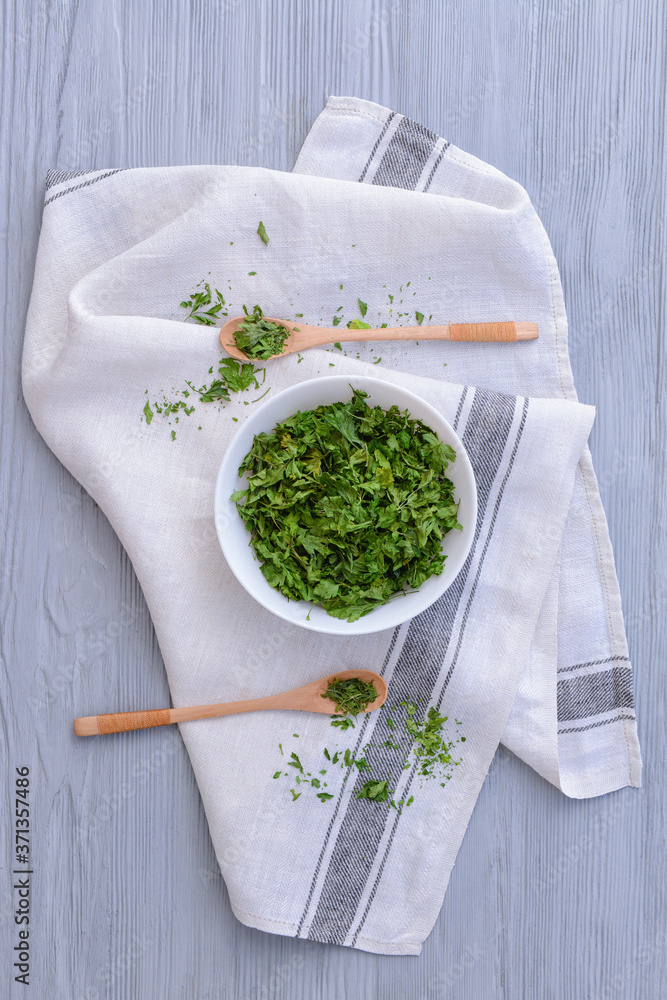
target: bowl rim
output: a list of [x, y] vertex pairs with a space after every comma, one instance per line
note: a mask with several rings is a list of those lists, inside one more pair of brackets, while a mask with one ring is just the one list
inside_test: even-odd
[[[453, 584], [468, 557], [473, 544], [478, 512], [477, 486], [471, 462], [463, 443], [447, 419], [431, 404], [416, 393], [388, 380], [352, 374], [323, 376], [296, 383], [281, 390], [255, 410], [238, 428], [227, 446], [217, 473], [214, 495], [214, 517], [217, 537], [225, 560], [236, 580], [254, 600], [277, 617], [294, 625], [324, 634], [349, 636], [370, 634], [395, 628], [431, 607]], [[219, 515], [223, 509], [233, 511], [231, 515], [250, 537], [249, 532], [229, 497], [242, 481], [238, 475], [238, 468], [255, 435], [266, 429], [256, 426], [262, 423], [266, 411], [276, 406], [278, 399], [284, 404], [293, 397], [297, 399], [315, 385], [323, 387], [369, 388], [380, 387], [385, 391], [396, 391], [398, 398], [395, 404], [411, 412], [411, 417], [428, 424], [428, 419], [412, 415], [409, 401], [413, 400], [432, 414], [432, 419], [445, 427], [458, 457], [452, 467], [461, 460], [455, 475], [467, 477], [470, 490], [468, 504], [471, 516], [464, 529], [468, 536], [467, 543], [454, 559], [449, 553], [443, 572], [436, 580], [447, 582], [421, 606], [397, 617], [388, 623], [375, 623], [371, 620], [377, 612], [389, 607], [394, 600], [378, 607], [353, 623], [326, 615], [325, 624], [312, 620], [299, 620], [286, 609], [290, 606], [315, 608], [314, 602], [290, 601], [261, 577], [261, 590], [252, 590], [237, 570], [236, 560], [230, 553], [225, 524]], [[279, 594], [285, 603], [285, 609], [268, 604], [270, 594]], [[240, 458], [233, 457], [246, 435], [250, 440]], [[249, 543], [247, 544], [252, 559], [259, 563]], [[395, 606], [400, 607], [402, 602], [399, 594], [395, 600]], [[272, 426], [285, 420], [286, 416], [276, 418]], [[318, 405], [332, 405], [327, 403], [308, 404], [308, 410]], [[296, 413], [300, 408], [297, 401], [290, 413]], [[420, 593], [420, 588], [406, 596], [414, 597]], [[441, 438], [438, 427], [432, 427], [435, 433]], [[265, 589], [267, 600], [261, 597]]]

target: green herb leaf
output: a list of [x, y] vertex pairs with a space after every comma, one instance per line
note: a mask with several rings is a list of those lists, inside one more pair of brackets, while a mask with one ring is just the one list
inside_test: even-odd
[[357, 799], [367, 799], [378, 802], [383, 802], [389, 799], [388, 779], [378, 781], [368, 780], [356, 794]]
[[255, 369], [252, 363], [242, 363], [230, 358], [225, 358], [220, 361], [219, 368], [220, 379], [231, 392], [245, 391], [251, 387], [259, 388], [259, 383], [256, 376], [262, 369]]
[[416, 310], [415, 314], [417, 321], [418, 325], [422, 325], [424, 318], [424, 314]]
[[[185, 309], [189, 309], [189, 314], [185, 317], [185, 321], [192, 319], [201, 325], [214, 326], [216, 319], [223, 308], [225, 301], [222, 295], [217, 289], [213, 292], [208, 282], [202, 281], [197, 287], [203, 290], [191, 293], [190, 298], [181, 302], [180, 306]], [[217, 300], [213, 306], [212, 302], [214, 293]]]
[[150, 425], [154, 415], [150, 405], [149, 401], [147, 400], [143, 410], [146, 420], [146, 424]]
[[257, 232], [260, 238], [265, 245], [268, 245], [269, 241], [269, 237], [268, 236], [264, 224], [261, 220], [258, 227]]
[[371, 325], [362, 321], [363, 320], [355, 319], [348, 322], [347, 327], [350, 329], [371, 329]]
[[259, 305], [255, 305], [251, 314], [244, 305], [245, 318], [234, 334], [234, 339], [238, 348], [249, 358], [267, 360], [274, 356], [284, 352], [284, 345], [289, 335], [287, 328], [264, 318], [262, 310]]
[[332, 719], [331, 726], [339, 728], [344, 731], [345, 731], [351, 728], [355, 728], [354, 723], [352, 719], [348, 717], [340, 719]]
[[325, 802], [333, 798], [333, 795], [329, 793], [323, 792], [321, 792], [317, 794], [317, 798], [318, 798], [323, 802]]
[[208, 388], [205, 386], [201, 389], [197, 389], [191, 383], [187, 383], [195, 392], [199, 393], [201, 402], [226, 401], [230, 400], [229, 390], [225, 382], [221, 380], [214, 380]]
[[367, 311], [367, 303], [363, 302], [362, 300], [358, 299], [358, 304], [363, 318], [364, 316], [365, 318]]

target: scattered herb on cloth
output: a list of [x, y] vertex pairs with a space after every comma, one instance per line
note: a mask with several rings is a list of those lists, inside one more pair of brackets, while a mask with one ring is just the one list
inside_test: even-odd
[[383, 802], [389, 799], [390, 792], [388, 788], [388, 779], [378, 781], [371, 779], [364, 784], [356, 793], [357, 800], [365, 798], [378, 802]]
[[[219, 315], [225, 305], [225, 300], [221, 293], [216, 289], [212, 291], [209, 282], [202, 281], [197, 287], [202, 287], [202, 291], [195, 290], [186, 300], [181, 301], [180, 306], [190, 311], [184, 320], [192, 319], [201, 325], [214, 326]], [[212, 304], [214, 296], [216, 301]], [[227, 315], [226, 311], [223, 315]]]
[[213, 381], [210, 386], [203, 385], [199, 390], [190, 382], [186, 380], [186, 384], [189, 385], [193, 392], [198, 393], [201, 402], [205, 403], [219, 401], [228, 402], [230, 399], [229, 389], [224, 381], [218, 379]]
[[219, 373], [227, 385], [231, 392], [237, 392], [244, 391], [250, 388], [259, 388], [259, 383], [257, 379], [257, 374], [261, 372], [266, 372], [264, 368], [256, 369], [252, 363], [244, 363], [238, 362], [231, 358], [223, 358], [219, 364]]
[[[242, 363], [226, 356], [218, 362], [218, 378], [214, 378], [210, 385], [204, 384], [197, 388], [191, 380], [185, 380], [187, 389], [171, 389], [176, 398], [170, 398], [163, 391], [161, 400], [146, 401], [142, 411], [146, 423], [150, 425], [156, 414], [166, 417], [173, 417], [178, 424], [180, 415], [189, 416], [195, 409], [191, 398], [194, 393], [202, 403], [220, 402], [225, 403], [231, 401], [230, 393], [236, 393], [259, 387], [258, 374], [263, 373], [262, 383], [266, 376], [265, 368], [255, 368], [252, 362]], [[185, 318], [186, 322], [191, 319], [202, 325], [213, 326], [226, 303], [222, 293], [216, 288], [212, 289], [209, 283], [202, 280], [192, 294], [180, 303], [181, 307], [190, 310]], [[207, 373], [213, 374], [213, 365]], [[227, 311], [222, 311], [223, 316], [228, 315]], [[172, 441], [176, 437], [172, 431]]]
[[251, 542], [267, 582], [290, 599], [310, 601], [321, 605], [331, 616], [353, 622], [407, 589], [416, 591], [427, 578], [442, 573], [446, 557], [440, 548], [443, 536], [452, 529], [459, 529], [458, 508], [446, 470], [456, 456], [453, 449], [439, 440], [431, 429], [394, 405], [387, 411], [367, 405], [365, 392], [354, 389], [351, 400], [296, 413], [269, 433], [257, 434], [238, 474], [248, 473], [247, 488], [232, 494], [239, 513], [251, 534]]
[[331, 725], [333, 727], [339, 728], [344, 731], [350, 728], [355, 728], [354, 720], [348, 716], [343, 717], [337, 717], [332, 720]]
[[[409, 701], [401, 701], [393, 710], [394, 714], [400, 713], [402, 717], [397, 724], [390, 714], [386, 720], [387, 726], [394, 734], [403, 732], [402, 738], [391, 737], [375, 747], [398, 751], [403, 757], [403, 770], [415, 767], [415, 772], [422, 784], [426, 780], [439, 780], [442, 786], [451, 776], [451, 767], [459, 763], [454, 758], [452, 752], [456, 743], [447, 738], [444, 732], [444, 727], [449, 717], [441, 715], [435, 707], [430, 706], [425, 716], [419, 718], [419, 706]], [[456, 742], [465, 742], [465, 736], [458, 736]], [[462, 725], [458, 720], [454, 720], [457, 726]]]
[[[383, 719], [391, 734], [387, 740], [379, 739], [377, 726], [371, 740], [355, 755], [350, 748], [333, 752], [324, 747], [322, 764], [327, 765], [319, 769], [314, 764], [312, 771], [307, 771], [297, 755], [293, 752], [287, 766], [295, 771], [280, 770], [272, 778], [286, 777], [300, 785], [310, 785], [314, 788], [328, 787], [325, 775], [332, 781], [331, 768], [338, 764], [345, 773], [344, 782], [352, 776], [361, 783], [355, 793], [357, 798], [382, 803], [399, 811], [410, 806], [421, 788], [436, 781], [443, 789], [461, 760], [456, 755], [456, 746], [465, 742], [465, 735], [449, 735], [444, 728], [449, 720], [432, 705], [426, 712], [413, 702], [404, 700], [394, 704]], [[396, 789], [402, 786], [403, 797], [411, 790], [415, 794], [396, 799]], [[406, 781], [402, 782], [403, 772], [411, 772]], [[318, 796], [323, 803], [331, 797], [330, 792], [326, 797]], [[455, 718], [455, 725], [460, 728], [461, 722]]]
[[[188, 379], [185, 383], [189, 388], [181, 390], [173, 389], [176, 398], [169, 398], [164, 393], [162, 400], [153, 400], [152, 408], [149, 399], [144, 403], [143, 412], [146, 423], [150, 425], [157, 413], [165, 417], [175, 416], [177, 424], [181, 413], [188, 417], [196, 409], [191, 401], [193, 393], [199, 397], [199, 401], [203, 403], [219, 402], [224, 403], [230, 401], [230, 392], [235, 393], [261, 387], [257, 376], [261, 373], [266, 374], [265, 369], [254, 367], [252, 363], [243, 364], [228, 357], [220, 360], [218, 368], [219, 378], [213, 380], [210, 385], [203, 384], [199, 389]], [[268, 388], [264, 394], [250, 402], [258, 402], [269, 390]], [[213, 366], [208, 371], [213, 374]]]
[[261, 220], [258, 225], [257, 233], [264, 244], [268, 246], [269, 238], [264, 224]]
[[251, 314], [243, 305], [245, 317], [239, 327], [234, 334], [234, 339], [237, 346], [248, 358], [267, 360], [275, 355], [283, 353], [285, 342], [289, 336], [289, 330], [284, 326], [273, 322], [265, 318], [260, 305], [255, 305]]
[[218, 371], [220, 378], [212, 382], [208, 388], [204, 385], [201, 389], [197, 389], [189, 382], [187, 383], [191, 389], [199, 394], [201, 402], [209, 402], [219, 399], [229, 401], [230, 397], [229, 393], [244, 391], [252, 387], [259, 388], [259, 383], [256, 376], [262, 369], [255, 369], [252, 363], [241, 363], [226, 357], [219, 362]]

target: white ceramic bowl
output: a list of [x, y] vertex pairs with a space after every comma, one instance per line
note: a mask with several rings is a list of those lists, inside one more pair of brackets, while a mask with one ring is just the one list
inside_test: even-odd
[[[461, 569], [471, 547], [477, 518], [477, 497], [474, 477], [470, 461], [458, 436], [438, 411], [415, 394], [385, 381], [367, 377], [332, 376], [310, 380], [284, 390], [257, 409], [239, 429], [226, 452], [217, 477], [214, 506], [216, 528], [224, 556], [238, 581], [263, 606], [281, 618], [308, 629], [324, 633], [348, 635], [366, 634], [394, 627], [425, 610], [447, 590]], [[302, 601], [290, 601], [266, 582], [250, 544], [250, 535], [229, 496], [236, 490], [244, 487], [244, 481], [238, 474], [238, 469], [251, 447], [254, 436], [261, 432], [271, 432], [276, 425], [295, 413], [351, 398], [351, 387], [366, 391], [369, 405], [379, 405], [385, 410], [394, 404], [431, 427], [442, 441], [454, 448], [458, 458], [449, 466], [448, 475], [455, 485], [454, 495], [460, 502], [458, 518], [464, 529], [451, 531], [443, 538], [443, 549], [447, 557], [442, 575], [429, 577], [416, 592], [397, 597], [352, 623], [329, 616], [321, 607]]]

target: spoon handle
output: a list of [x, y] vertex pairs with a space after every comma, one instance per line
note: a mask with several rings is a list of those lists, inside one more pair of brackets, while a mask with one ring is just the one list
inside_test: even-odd
[[[538, 326], [533, 323], [519, 323], [511, 322], [500, 322], [407, 327], [372, 329], [350, 329], [342, 331], [325, 329], [321, 330], [322, 343], [328, 342], [331, 335], [341, 342], [405, 340], [440, 340], [466, 342], [515, 342], [519, 340], [538, 339]], [[315, 328], [309, 328], [309, 332]]]
[[[288, 709], [332, 715], [336, 710], [332, 703], [319, 697], [322, 681], [317, 681], [296, 689], [257, 699], [178, 708], [115, 713], [78, 718], [74, 722], [74, 733], [79, 736], [102, 735], [167, 725], [177, 723], [264, 710]], [[365, 673], [356, 671], [353, 676]], [[347, 676], [345, 671], [338, 676]]]
[[79, 736], [102, 735], [162, 726], [185, 721], [191, 721], [253, 711], [290, 707], [299, 708], [290, 699], [288, 703], [285, 693], [263, 698], [244, 701], [178, 708], [114, 713], [79, 718], [74, 721], [74, 733]]

